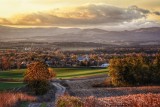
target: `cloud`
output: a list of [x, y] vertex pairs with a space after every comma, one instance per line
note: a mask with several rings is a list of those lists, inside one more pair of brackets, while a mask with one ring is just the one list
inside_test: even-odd
[[8, 20], [4, 18], [0, 18], [0, 24], [7, 25], [11, 24], [12, 23]]
[[[148, 10], [140, 8], [136, 6], [131, 6], [127, 8], [122, 8], [110, 5], [104, 4], [86, 4], [88, 5], [83, 5], [78, 7], [66, 8], [60, 9], [56, 9], [43, 12], [38, 12], [30, 14], [23, 14], [17, 15], [11, 18], [7, 19], [0, 19], [0, 24], [2, 24], [7, 25], [5, 24], [12, 25], [26, 25], [45, 26], [43, 25], [52, 26], [84, 26], [103, 25], [117, 25], [126, 22], [128, 23], [133, 21], [136, 20], [142, 19], [146, 19], [148, 14], [150, 14], [152, 13]], [[157, 14], [159, 13], [155, 13], [153, 14]]]
[[159, 16], [160, 14], [160, 12], [156, 11], [155, 10], [154, 14]]
[[149, 10], [140, 8], [138, 6], [134, 5], [129, 7], [130, 9], [138, 11], [144, 13], [142, 14], [147, 14], [151, 13]]

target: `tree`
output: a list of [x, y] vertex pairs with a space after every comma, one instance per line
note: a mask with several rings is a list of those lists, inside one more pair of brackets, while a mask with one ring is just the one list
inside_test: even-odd
[[154, 78], [150, 76], [153, 74], [153, 73], [150, 68], [150, 63], [147, 57], [140, 55], [136, 56], [131, 56], [123, 58], [118, 58], [110, 60], [109, 73], [112, 79], [112, 84], [116, 86], [120, 86], [137, 85], [141, 85], [150, 84], [152, 82], [151, 79], [152, 78]]
[[153, 62], [152, 69], [153, 74], [152, 77], [152, 81], [158, 84], [160, 84], [160, 54], [157, 54], [156, 57]]
[[53, 73], [53, 71], [49, 70], [47, 66], [47, 65], [42, 62], [35, 62], [31, 63], [29, 66], [28, 64], [27, 70], [24, 77], [24, 82], [26, 82], [27, 83], [29, 88], [31, 88], [36, 95], [41, 94], [42, 94], [46, 93], [49, 89], [49, 80], [55, 76]]
[[5, 56], [3, 56], [1, 60], [2, 65], [1, 63], [2, 66], [2, 70], [6, 70], [10, 69], [10, 67], [9, 58]]
[[48, 68], [50, 74], [50, 78], [56, 77], [56, 73], [52, 68]]

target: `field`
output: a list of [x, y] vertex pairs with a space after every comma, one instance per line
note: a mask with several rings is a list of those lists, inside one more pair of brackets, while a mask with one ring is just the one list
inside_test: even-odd
[[155, 93], [160, 93], [160, 86], [143, 86], [135, 87], [137, 86], [133, 87], [99, 87], [93, 88], [92, 85], [96, 83], [100, 83], [106, 79], [106, 77], [100, 77], [100, 75], [97, 79], [97, 77], [89, 79], [79, 79], [71, 80], [67, 81], [67, 83], [69, 87], [69, 91], [70, 95], [76, 96], [79, 97], [87, 97], [91, 96], [100, 97], [105, 97], [120, 96], [125, 95], [138, 94]]
[[16, 69], [16, 70], [2, 71], [0, 73], [0, 78], [11, 79], [23, 79], [24, 71], [25, 73], [26, 69]]
[[20, 87], [26, 85], [22, 82], [0, 82], [0, 90], [11, 89], [11, 88]]
[[[18, 87], [24, 86], [25, 84], [24, 85], [22, 81], [23, 79], [23, 75], [25, 71], [25, 69], [21, 69], [19, 70], [15, 70], [5, 71], [1, 71], [0, 74], [0, 90], [4, 90], [13, 88]], [[17, 82], [18, 81], [20, 82]]]
[[[99, 69], [83, 68], [54, 68], [55, 72], [56, 70], [57, 78], [66, 79], [68, 79], [78, 77], [90, 76], [103, 74], [107, 74], [108, 69], [107, 71], [107, 69]], [[15, 70], [5, 71], [1, 71], [0, 74], [0, 90], [10, 89], [11, 88], [23, 86], [24, 84], [22, 83], [23, 79], [24, 71], [25, 73], [26, 69], [21, 69], [19, 70]], [[17, 82], [18, 81], [20, 82]]]
[[53, 69], [55, 70], [57, 74], [57, 78], [68, 79], [78, 77], [91, 76], [103, 74], [107, 74], [108, 69], [100, 69], [86, 68], [57, 68]]

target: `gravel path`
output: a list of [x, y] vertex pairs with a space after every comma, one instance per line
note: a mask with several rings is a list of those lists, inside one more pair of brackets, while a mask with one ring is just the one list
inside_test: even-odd
[[56, 88], [57, 90], [55, 94], [55, 102], [56, 100], [59, 96], [65, 95], [64, 94], [66, 90], [67, 89], [63, 86], [59, 84], [61, 83], [52, 83]]
[[59, 83], [61, 81], [55, 82], [57, 81], [52, 81], [51, 84], [52, 85], [56, 88], [55, 97], [53, 100], [54, 101], [46, 102], [38, 102], [40, 103], [34, 102], [29, 104], [28, 107], [41, 107], [41, 105], [45, 104], [46, 106], [47, 107], [55, 107], [55, 103], [58, 97], [64, 94], [66, 90], [66, 88]]

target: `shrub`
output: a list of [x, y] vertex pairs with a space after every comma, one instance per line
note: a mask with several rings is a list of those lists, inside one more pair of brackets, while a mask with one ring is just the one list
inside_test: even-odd
[[56, 103], [56, 107], [83, 107], [83, 103], [82, 102], [79, 98], [71, 96], [62, 96], [60, 97], [59, 97]]
[[96, 88], [103, 87], [113, 87], [111, 80], [112, 79], [108, 77], [105, 81], [99, 83], [95, 83], [91, 86]]
[[27, 70], [24, 77], [24, 82], [26, 82], [27, 83], [29, 88], [37, 95], [46, 93], [48, 91], [49, 87], [49, 79], [54, 78], [52, 77], [56, 75], [52, 75], [54, 74], [49, 70], [48, 69], [47, 65], [41, 62], [35, 62], [31, 64], [27, 67]]

